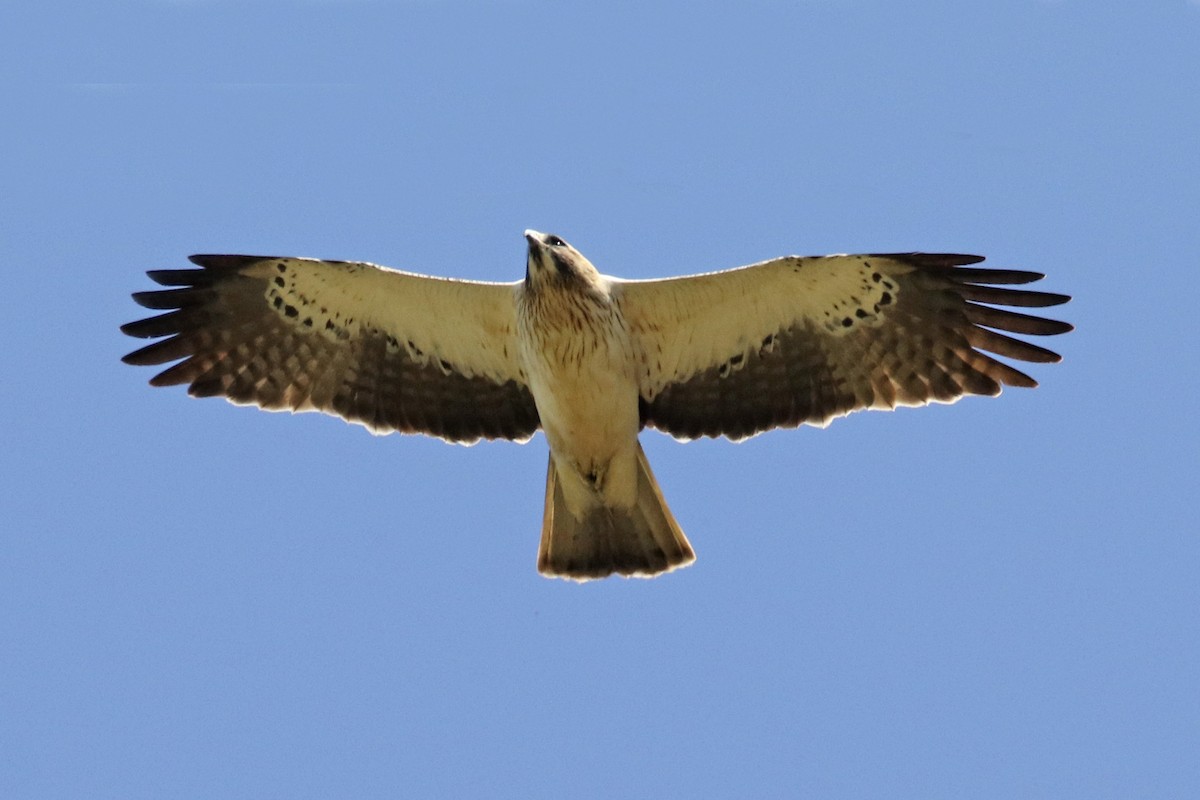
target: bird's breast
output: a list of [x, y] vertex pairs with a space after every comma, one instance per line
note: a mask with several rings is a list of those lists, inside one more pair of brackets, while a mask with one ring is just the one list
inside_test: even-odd
[[571, 453], [573, 458], [582, 461], [603, 459], [629, 446], [639, 430], [635, 356], [629, 329], [617, 306], [603, 297], [571, 292], [545, 292], [526, 297], [519, 305], [518, 330], [523, 366], [545, 430], [553, 450]]

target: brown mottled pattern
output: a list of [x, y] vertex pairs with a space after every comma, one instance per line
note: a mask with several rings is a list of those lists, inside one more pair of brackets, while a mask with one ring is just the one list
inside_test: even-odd
[[539, 422], [533, 399], [525, 385], [464, 376], [432, 354], [426, 360], [414, 360], [407, 349], [377, 330], [368, 328], [340, 339], [325, 336], [267, 307], [265, 280], [241, 275], [239, 270], [262, 259], [215, 257], [202, 260], [202, 270], [158, 270], [148, 274], [159, 284], [180, 288], [134, 294], [135, 301], [150, 309], [171, 310], [167, 314], [127, 324], [121, 330], [136, 337], [168, 337], [125, 356], [125, 363], [151, 365], [180, 361], [152, 378], [155, 386], [188, 384], [191, 396], [223, 396], [238, 404], [253, 404], [269, 410], [320, 411], [361, 423], [378, 432], [424, 433], [463, 443], [485, 438], [525, 439], [538, 430]]
[[845, 335], [833, 335], [806, 321], [776, 333], [747, 353], [729, 353], [729, 360], [666, 386], [652, 401], [642, 400], [642, 423], [681, 438], [726, 436], [738, 440], [775, 427], [794, 427], [805, 423], [820, 424], [855, 410], [952, 401], [966, 394], [997, 395], [1003, 385], [1035, 387], [1035, 380], [982, 351], [1029, 362], [1058, 362], [1058, 354], [987, 328], [1022, 334], [1047, 335], [1071, 331], [1070, 324], [981, 305], [985, 303], [1040, 308], [1067, 302], [1065, 295], [981, 285], [1030, 283], [1044, 276], [1032, 272], [965, 268], [959, 265], [979, 262], [979, 257], [917, 254], [888, 254], [868, 257], [917, 268], [904, 274], [891, 274], [899, 286], [897, 302], [883, 309], [881, 324], [857, 326]]

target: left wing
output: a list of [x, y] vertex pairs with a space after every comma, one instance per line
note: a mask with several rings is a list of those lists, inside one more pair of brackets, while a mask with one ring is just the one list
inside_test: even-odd
[[1058, 362], [1058, 354], [989, 329], [1040, 336], [1071, 331], [1070, 324], [991, 307], [987, 304], [1042, 308], [1067, 302], [1065, 295], [992, 286], [1030, 283], [1043, 277], [1040, 273], [965, 267], [983, 260], [980, 256], [911, 253], [782, 258], [728, 271], [661, 280], [614, 282], [614, 292], [639, 348], [642, 423], [683, 439], [723, 435], [736, 440], [776, 427], [794, 427], [804, 423], [820, 425], [855, 410], [953, 401], [967, 394], [997, 395], [1003, 385], [1036, 387], [1034, 379], [986, 353], [1032, 362]]
[[514, 285], [443, 279], [392, 270], [365, 263], [255, 256], [203, 255], [190, 258], [201, 270], [151, 270], [149, 277], [170, 289], [133, 294], [139, 305], [171, 312], [125, 325], [121, 330], [134, 337], [166, 337], [124, 357], [124, 362], [143, 366], [179, 362], [152, 378], [152, 386], [186, 384], [193, 396], [223, 396], [237, 404], [253, 404], [268, 410], [321, 411], [364, 425], [376, 432], [420, 432], [464, 443], [482, 438], [528, 439], [540, 426], [536, 408], [517, 359]]

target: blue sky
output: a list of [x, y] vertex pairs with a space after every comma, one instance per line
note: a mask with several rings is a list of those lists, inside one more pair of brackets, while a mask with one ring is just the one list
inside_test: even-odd
[[[4, 447], [0, 449], [0, 796], [28, 798], [339, 797], [1179, 797], [1200, 794], [1200, 538], [1197, 533], [1196, 276], [1200, 268], [1200, 6], [1193, 2], [751, 2], [736, 10], [701, 3], [373, 2], [129, 2], [4, 4], [2, 178]], [[611, 580], [579, 587], [535, 573], [546, 443], [455, 446], [417, 437], [377, 437], [328, 417], [272, 415], [145, 385], [152, 372], [118, 363], [134, 344], [117, 327], [140, 315], [128, 293], [151, 288], [143, 270], [183, 266], [189, 252], [251, 252], [359, 259], [436, 274], [510, 281], [522, 275], [525, 227], [560, 233], [611, 275], [646, 277], [731, 267], [783, 254], [915, 250], [980, 252], [996, 265], [1046, 271], [1045, 289], [1076, 295], [1060, 312], [1079, 329], [1053, 343], [1065, 362], [1032, 367], [1040, 389], [766, 435], [742, 444], [642, 436], [662, 487], [700, 557], [693, 567], [651, 582]]]

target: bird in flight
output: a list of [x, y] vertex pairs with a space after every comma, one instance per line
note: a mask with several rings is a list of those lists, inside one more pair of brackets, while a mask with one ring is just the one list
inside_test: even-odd
[[615, 574], [650, 577], [694, 562], [694, 551], [667, 505], [637, 437], [646, 426], [683, 440], [707, 436], [740, 440], [770, 429], [824, 424], [853, 411], [952, 402], [968, 394], [997, 396], [1002, 386], [1035, 387], [1036, 381], [993, 355], [1025, 362], [1058, 362], [1057, 353], [1007, 334], [1042, 336], [1070, 332], [1070, 324], [997, 307], [1040, 308], [1065, 303], [1068, 296], [1016, 287], [1045, 277], [1036, 272], [972, 267], [982, 256], [915, 253], [777, 258], [737, 269], [656, 280], [625, 280], [601, 274], [581, 253], [557, 236], [529, 230], [525, 278], [510, 284], [436, 278], [359, 262], [235, 255], [195, 255], [190, 259], [199, 269], [150, 270], [148, 276], [166, 289], [134, 293], [137, 304], [167, 313], [123, 325], [125, 334], [158, 340], [123, 357], [126, 364], [170, 366], [151, 379], [152, 386], [186, 385], [192, 397], [216, 396], [274, 411], [319, 411], [364, 425], [374, 432], [422, 433], [465, 444], [484, 438], [526, 441], [541, 428], [550, 447], [538, 565], [541, 574], [583, 581]]

